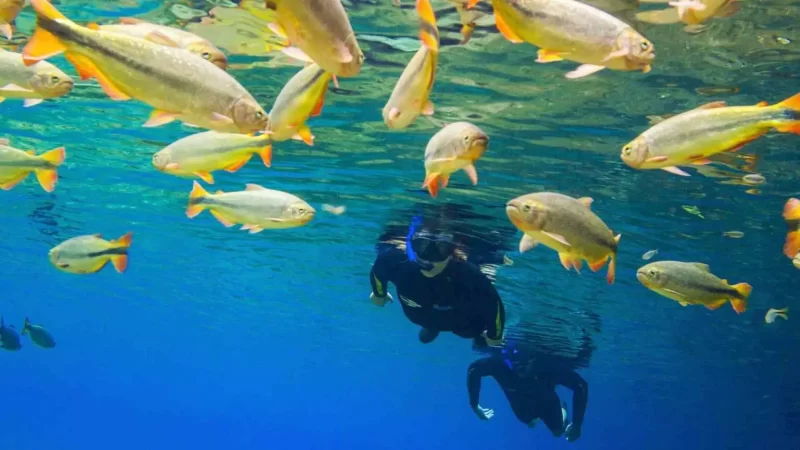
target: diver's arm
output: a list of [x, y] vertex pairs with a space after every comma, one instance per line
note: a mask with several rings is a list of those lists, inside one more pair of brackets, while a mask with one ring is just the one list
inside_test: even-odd
[[469, 397], [469, 404], [474, 409], [478, 408], [480, 390], [481, 388], [481, 378], [487, 376], [494, 376], [502, 367], [497, 366], [503, 364], [502, 362], [490, 357], [488, 357], [476, 361], [471, 364], [468, 369], [467, 380], [467, 385]]
[[491, 345], [499, 345], [503, 337], [505, 322], [505, 315], [504, 306], [498, 292], [492, 283], [484, 274], [480, 273], [476, 286], [482, 306], [483, 323], [486, 330], [487, 343]]
[[376, 305], [383, 306], [387, 300], [391, 300], [391, 296], [388, 291], [388, 284], [391, 279], [391, 274], [395, 271], [397, 266], [402, 260], [403, 256], [399, 250], [392, 250], [379, 254], [372, 267], [370, 273], [371, 295], [370, 297]]
[[557, 380], [557, 383], [566, 387], [573, 391], [573, 408], [572, 406], [573, 416], [572, 421], [574, 427], [581, 428], [588, 400], [588, 384], [580, 375], [573, 371], [562, 373]]

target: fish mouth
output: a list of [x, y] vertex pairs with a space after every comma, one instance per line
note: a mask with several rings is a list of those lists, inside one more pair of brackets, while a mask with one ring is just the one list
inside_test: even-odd
[[646, 274], [645, 272], [640, 270], [641, 271], [637, 271], [636, 277], [645, 287], [649, 287], [649, 279]]
[[518, 205], [516, 205], [513, 201], [506, 204], [506, 212], [509, 219], [517, 228], [522, 229], [523, 222], [521, 216], [522, 214]]

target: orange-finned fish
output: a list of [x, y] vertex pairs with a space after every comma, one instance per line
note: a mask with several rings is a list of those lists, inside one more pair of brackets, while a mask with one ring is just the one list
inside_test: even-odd
[[383, 120], [390, 129], [402, 129], [408, 127], [420, 114], [429, 115], [434, 114], [434, 105], [429, 99], [434, 83], [439, 53], [439, 34], [433, 9], [429, 0], [417, 0], [416, 6], [420, 21], [420, 29], [419, 34], [422, 45], [403, 72], [383, 110]]
[[512, 43], [527, 42], [539, 47], [537, 62], [544, 63], [566, 60], [582, 63], [580, 67], [565, 75], [570, 79], [585, 77], [606, 68], [622, 71], [638, 71], [649, 72], [655, 56], [653, 44], [623, 21], [599, 9], [576, 0], [492, 0], [497, 28]]
[[120, 19], [118, 24], [106, 24], [102, 25], [90, 24], [89, 28], [96, 28], [103, 31], [109, 31], [150, 40], [155, 42], [160, 41], [169, 46], [182, 48], [210, 62], [226, 71], [228, 62], [225, 54], [210, 41], [185, 30], [163, 25], [155, 24], [135, 18], [126, 17]]
[[301, 140], [309, 145], [313, 145], [314, 139], [306, 122], [308, 118], [320, 115], [323, 107], [325, 97], [331, 77], [330, 73], [323, 70], [319, 65], [312, 63], [293, 76], [283, 88], [276, 99], [269, 114], [270, 126], [268, 133], [274, 141], [282, 141], [293, 138]]
[[62, 146], [39, 155], [35, 155], [33, 151], [25, 151], [16, 149], [9, 146], [9, 141], [5, 139], [0, 139], [0, 189], [10, 190], [26, 178], [30, 173], [34, 172], [41, 187], [47, 192], [53, 192], [58, 181], [57, 169], [63, 162], [65, 158], [65, 150]]
[[308, 62], [314, 62], [326, 71], [334, 75], [334, 84], [338, 85], [337, 77], [353, 77], [359, 74], [364, 61], [364, 55], [359, 46], [348, 17], [341, 0], [266, 0], [267, 8], [276, 11], [278, 22], [269, 24], [270, 30], [289, 41], [292, 46], [281, 50], [289, 56]]
[[268, 124], [267, 114], [254, 98], [228, 73], [211, 63], [183, 49], [121, 34], [83, 27], [69, 20], [46, 0], [31, 0], [38, 19], [34, 34], [23, 50], [24, 64], [29, 65], [64, 52], [66, 58], [78, 71], [82, 79], [96, 78], [103, 90], [114, 100], [137, 99], [155, 108], [145, 126], [159, 126], [177, 119], [196, 126], [223, 132], [252, 133], [265, 130]]
[[680, 0], [668, 3], [672, 8], [654, 11], [644, 11], [636, 14], [636, 18], [641, 21], [645, 22], [661, 24], [668, 24], [682, 22], [688, 25], [698, 25], [714, 17], [728, 17], [739, 11], [740, 7], [740, 2], [733, 0]]
[[75, 82], [68, 75], [52, 64], [46, 61], [41, 61], [31, 66], [26, 66], [21, 54], [0, 49], [0, 103], [7, 98], [18, 99], [24, 99], [24, 106], [29, 107], [37, 105], [45, 99], [57, 98], [66, 95], [72, 91]]
[[4, 35], [10, 41], [13, 35], [12, 29], [12, 25], [23, 8], [25, 0], [0, 0], [0, 34]]
[[132, 242], [132, 233], [128, 232], [117, 240], [106, 241], [100, 234], [79, 236], [68, 240], [51, 249], [48, 256], [51, 263], [60, 270], [76, 274], [87, 274], [99, 272], [110, 260], [117, 272], [122, 273], [127, 269], [129, 249]]
[[725, 151], [737, 151], [746, 144], [764, 135], [771, 129], [784, 133], [800, 134], [800, 93], [792, 97], [769, 107], [765, 101], [753, 106], [742, 106], [728, 107], [725, 102], [719, 101], [706, 104], [694, 109], [669, 118], [652, 127], [622, 148], [621, 159], [629, 166], [636, 169], [662, 169], [678, 175], [687, 176], [689, 175], [675, 166], [697, 164], [701, 165], [710, 163], [707, 157]]
[[783, 212], [783, 216], [786, 221], [789, 228], [784, 247], [784, 255], [791, 259], [795, 259], [800, 258], [800, 199], [794, 198], [790, 198], [785, 204]]
[[542, 192], [524, 195], [511, 200], [506, 205], [506, 211], [510, 221], [521, 231], [525, 233], [519, 244], [519, 252], [526, 252], [540, 243], [556, 251], [564, 268], [568, 270], [573, 268], [580, 273], [583, 259], [587, 261], [592, 271], [597, 272], [610, 260], [606, 279], [609, 285], [614, 283], [618, 245], [621, 235], [614, 236], [608, 227], [591, 209], [592, 199], [588, 197], [577, 199], [562, 194], [550, 192]]
[[451, 174], [459, 170], [464, 170], [474, 185], [478, 183], [478, 176], [474, 164], [484, 153], [489, 143], [489, 139], [485, 132], [478, 127], [468, 122], [455, 122], [444, 127], [431, 138], [425, 150], [424, 162], [426, 174], [422, 187], [427, 188], [431, 196], [435, 198], [438, 194], [440, 182], [443, 188], [447, 186]]

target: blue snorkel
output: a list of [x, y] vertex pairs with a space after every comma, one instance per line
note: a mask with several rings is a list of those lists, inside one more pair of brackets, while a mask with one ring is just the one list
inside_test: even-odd
[[414, 262], [424, 270], [429, 270], [433, 269], [433, 263], [419, 259], [413, 249], [412, 243], [413, 237], [422, 224], [422, 214], [420, 213], [413, 216], [412, 217], [406, 240], [406, 252], [410, 262]]

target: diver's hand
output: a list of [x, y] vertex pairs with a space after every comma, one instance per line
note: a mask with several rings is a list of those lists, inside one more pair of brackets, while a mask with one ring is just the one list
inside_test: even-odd
[[482, 334], [482, 335], [485, 339], [487, 345], [492, 346], [497, 346], [501, 345], [502, 341], [502, 338], [498, 339], [493, 339], [489, 337], [486, 331], [485, 330]]
[[377, 306], [382, 307], [389, 303], [393, 302], [393, 299], [390, 293], [387, 292], [386, 296], [385, 297], [381, 297], [377, 296], [373, 293], [370, 294], [370, 301]]
[[579, 439], [581, 435], [581, 428], [573, 424], [569, 424], [566, 429], [565, 434], [566, 440], [569, 442], [573, 442]]
[[473, 409], [473, 410], [476, 414], [480, 420], [487, 420], [491, 419], [494, 415], [494, 411], [492, 409], [484, 408], [479, 405], [476, 405]]

